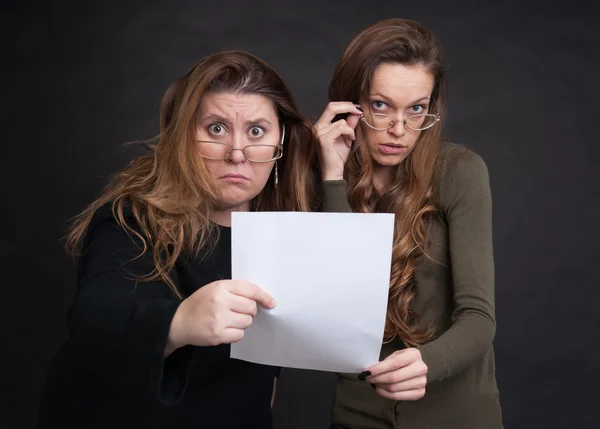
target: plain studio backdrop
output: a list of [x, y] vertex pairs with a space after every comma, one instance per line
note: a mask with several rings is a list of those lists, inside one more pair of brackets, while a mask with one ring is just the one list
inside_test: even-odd
[[[28, 3], [3, 7], [2, 92], [2, 274], [1, 298], [3, 323], [0, 428], [32, 428], [46, 371], [55, 352], [66, 337], [65, 316], [76, 286], [74, 266], [61, 248], [66, 222], [96, 197], [109, 176], [142, 151], [137, 147], [124, 148], [122, 143], [155, 135], [158, 130], [158, 106], [164, 90], [203, 56], [222, 49], [244, 49], [263, 58], [284, 76], [304, 114], [317, 119], [326, 104], [329, 79], [345, 44], [361, 29], [384, 18], [403, 17], [423, 22], [439, 35], [445, 47], [450, 89], [446, 134], [454, 141], [473, 149], [485, 159], [490, 171], [494, 205], [494, 242], [496, 269], [497, 334], [495, 340], [498, 379], [506, 428], [596, 428], [592, 407], [598, 404], [600, 273], [598, 166], [600, 162], [598, 118], [600, 36], [593, 2], [531, 2], [371, 1], [231, 2], [227, 1], [137, 1], [108, 2], [66, 1]], [[276, 429], [326, 428], [332, 399], [333, 375], [313, 371], [283, 370], [274, 411]]]

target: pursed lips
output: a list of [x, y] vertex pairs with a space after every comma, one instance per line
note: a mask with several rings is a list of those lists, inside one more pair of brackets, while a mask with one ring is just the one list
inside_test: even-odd
[[227, 173], [219, 178], [227, 181], [238, 182], [242, 182], [249, 181], [250, 179], [243, 175], [238, 173]]

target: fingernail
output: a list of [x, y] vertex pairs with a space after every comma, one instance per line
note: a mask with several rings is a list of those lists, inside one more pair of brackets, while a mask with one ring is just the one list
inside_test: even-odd
[[358, 105], [355, 107], [360, 111], [364, 113], [363, 109]]
[[364, 371], [358, 375], [358, 379], [362, 381], [365, 381], [367, 377], [371, 375], [371, 372], [369, 371]]
[[371, 387], [372, 389], [376, 389], [376, 384], [372, 383], [371, 382]]

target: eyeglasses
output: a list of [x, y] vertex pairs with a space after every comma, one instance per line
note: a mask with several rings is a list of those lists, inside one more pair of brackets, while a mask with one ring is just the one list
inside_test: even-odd
[[[417, 131], [421, 131], [430, 128], [440, 121], [440, 116], [437, 114], [414, 114], [416, 115], [411, 115], [401, 120], [407, 128]], [[367, 124], [371, 128], [377, 130], [386, 130], [394, 126], [397, 121], [394, 115], [378, 113], [365, 113], [361, 116], [361, 120]]]
[[285, 126], [282, 126], [282, 133], [281, 140], [279, 145], [250, 144], [242, 148], [235, 148], [229, 144], [211, 141], [197, 141], [199, 148], [200, 154], [203, 158], [213, 160], [226, 160], [231, 158], [233, 151], [238, 150], [243, 152], [247, 161], [258, 163], [263, 163], [273, 161], [279, 159], [283, 156], [283, 144], [285, 133]]

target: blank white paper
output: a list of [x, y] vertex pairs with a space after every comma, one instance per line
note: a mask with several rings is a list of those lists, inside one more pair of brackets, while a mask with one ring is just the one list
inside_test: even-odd
[[276, 308], [271, 310], [260, 307], [252, 325], [246, 329], [244, 339], [231, 345], [231, 357], [252, 362], [277, 366], [338, 372], [360, 372], [378, 361], [383, 338], [389, 288], [394, 218], [392, 214], [318, 213], [288, 212], [234, 212], [232, 216], [232, 279], [251, 281], [270, 293], [276, 301]]

